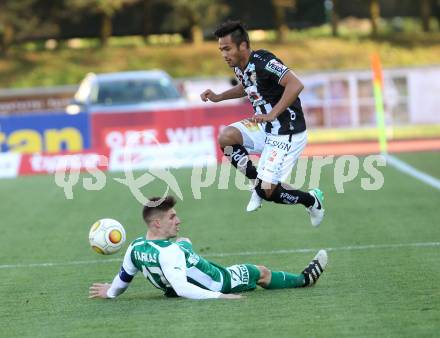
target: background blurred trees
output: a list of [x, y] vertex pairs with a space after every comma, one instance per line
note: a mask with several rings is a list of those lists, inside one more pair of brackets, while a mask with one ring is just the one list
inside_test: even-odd
[[216, 25], [227, 18], [243, 20], [250, 29], [275, 30], [278, 42], [285, 41], [290, 30], [316, 26], [328, 23], [334, 36], [339, 34], [339, 21], [348, 17], [369, 19], [371, 23], [371, 32], [374, 37], [380, 34], [380, 18], [407, 17], [419, 18], [423, 31], [428, 32], [432, 29], [433, 17], [440, 19], [440, 0], [282, 0], [114, 0], [0, 0], [0, 51], [5, 54], [12, 44], [24, 41], [54, 39], [61, 41], [75, 37], [98, 37], [104, 46], [111, 35], [141, 35], [147, 38], [150, 34], [179, 33], [188, 41], [199, 44], [207, 37], [212, 38], [212, 33]]
[[272, 0], [272, 4], [274, 8], [274, 22], [275, 28], [277, 32], [277, 41], [282, 42], [286, 41], [289, 31], [289, 27], [286, 21], [286, 14], [289, 10], [296, 9], [296, 4], [297, 6], [296, 0]]
[[[14, 42], [37, 38], [39, 34], [43, 33], [47, 35], [57, 35], [59, 27], [54, 20], [47, 20], [49, 16], [58, 17], [62, 14], [63, 2], [36, 0], [22, 0], [18, 1], [10, 0], [2, 0], [0, 3], [0, 51], [5, 54]], [[50, 2], [50, 6], [46, 5]]]
[[422, 23], [423, 31], [425, 32], [429, 32], [430, 30], [430, 22], [432, 3], [431, 5], [431, 0], [421, 0], [420, 3], [420, 12]]
[[332, 36], [336, 37], [338, 35], [339, 19], [339, 15], [338, 8], [340, 1], [338, 0], [326, 0], [324, 4], [328, 13], [330, 24], [331, 24]]
[[380, 7], [379, 0], [369, 0], [369, 6], [370, 16], [372, 31], [372, 36], [375, 37], [378, 35], [378, 23], [380, 16]]
[[111, 37], [113, 30], [112, 23], [112, 19], [116, 12], [120, 11], [124, 6], [129, 5], [133, 5], [141, 0], [67, 0], [67, 7], [75, 14], [81, 16], [82, 13], [86, 12], [95, 13], [99, 15], [101, 20], [100, 27], [100, 35], [99, 35], [101, 43], [104, 47], [107, 43], [110, 36]]
[[169, 4], [173, 5], [174, 9], [169, 16], [169, 22], [173, 30], [181, 31], [188, 40], [196, 44], [199, 44], [204, 41], [204, 29], [209, 29], [213, 30], [214, 26], [224, 18], [229, 13], [229, 6], [221, 1], [213, 0], [168, 0]]

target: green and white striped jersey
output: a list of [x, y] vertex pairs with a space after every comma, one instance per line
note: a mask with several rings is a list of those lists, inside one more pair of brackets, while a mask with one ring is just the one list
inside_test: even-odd
[[157, 288], [165, 291], [165, 294], [171, 296], [176, 295], [189, 298], [203, 299], [206, 298], [218, 298], [221, 292], [225, 292], [230, 286], [230, 273], [223, 267], [208, 261], [194, 252], [191, 243], [184, 241], [176, 243], [166, 240], [148, 240], [144, 237], [140, 237], [132, 242], [127, 250], [122, 267], [129, 275], [133, 276], [139, 271]]

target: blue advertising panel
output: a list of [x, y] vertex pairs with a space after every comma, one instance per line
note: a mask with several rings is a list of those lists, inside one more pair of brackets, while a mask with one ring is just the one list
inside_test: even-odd
[[0, 116], [0, 147], [1, 152], [5, 152], [12, 151], [22, 153], [36, 153], [40, 152], [55, 153], [63, 151], [79, 151], [90, 148], [90, 136], [89, 115], [84, 113], [76, 115], [69, 115], [65, 114], [38, 114], [14, 116]]

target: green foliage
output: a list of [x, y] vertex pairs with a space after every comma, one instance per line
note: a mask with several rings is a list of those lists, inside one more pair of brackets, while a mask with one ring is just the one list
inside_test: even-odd
[[[360, 177], [345, 185], [345, 194], [337, 194], [333, 185], [333, 168], [325, 165], [320, 185], [326, 194], [327, 216], [319, 229], [312, 229], [306, 212], [299, 206], [279, 206], [267, 203], [256, 213], [250, 214], [243, 212], [250, 192], [236, 190], [232, 174], [229, 190], [218, 190], [216, 186], [202, 189], [202, 200], [194, 200], [189, 185], [191, 173], [188, 169], [175, 172], [185, 198], [175, 206], [182, 220], [181, 235], [192, 238], [195, 249], [208, 258], [223, 265], [245, 262], [263, 264], [275, 270], [299, 272], [314, 254], [310, 252], [283, 253], [282, 250], [329, 247], [337, 249], [329, 251], [329, 268], [314, 288], [270, 291], [259, 289], [236, 301], [195, 301], [165, 298], [139, 274], [128, 291], [116, 300], [87, 300], [88, 288], [91, 283], [110, 281], [118, 271], [123, 252], [107, 257], [99, 256], [90, 249], [87, 239], [89, 228], [97, 218], [112, 217], [124, 223], [129, 241], [146, 232], [141, 217], [141, 207], [133, 198], [126, 187], [114, 181], [111, 177], [123, 177], [122, 173], [107, 174], [107, 186], [102, 191], [86, 191], [80, 187], [74, 187], [74, 200], [66, 200], [51, 176], [24, 177], [17, 179], [0, 180], [0, 190], [5, 198], [0, 205], [2, 232], [0, 239], [0, 283], [2, 330], [7, 337], [243, 337], [438, 337], [440, 260], [438, 246], [397, 247], [401, 244], [438, 242], [440, 231], [438, 224], [438, 191], [389, 167], [383, 168], [386, 183], [380, 191], [364, 191], [360, 189]], [[439, 178], [440, 157], [434, 153], [404, 154], [403, 158], [416, 165], [423, 164], [427, 171]], [[162, 184], [150, 184], [148, 194], [162, 194], [165, 190]], [[19, 267], [3, 267], [9, 264], [23, 264]], [[365, 245], [367, 249], [355, 249]]]
[[[174, 9], [169, 15], [168, 19], [164, 24], [164, 28], [174, 31], [190, 31], [195, 29], [200, 30], [198, 34], [202, 34], [201, 28], [212, 30], [214, 26], [218, 24], [229, 12], [229, 7], [225, 4], [219, 1], [213, 0], [167, 0], [172, 2]], [[196, 32], [193, 31], [189, 33], [193, 35], [191, 38], [194, 42]]]
[[124, 6], [127, 5], [133, 4], [141, 0], [67, 0], [68, 6], [73, 9], [77, 9], [93, 13], [104, 14], [111, 17], [119, 10]]
[[60, 29], [59, 24], [68, 14], [67, 8], [65, 6], [65, 1], [60, 1], [28, 0], [19, 1], [11, 0], [4, 0], [0, 2], [0, 29], [1, 51], [6, 54], [9, 50], [10, 46], [17, 42], [24, 41], [35, 38], [39, 38], [47, 36], [57, 37]]
[[12, 24], [16, 27], [21, 26], [19, 25], [24, 25], [29, 18], [31, 13], [27, 10], [30, 8], [39, 1], [37, 0], [24, 0], [20, 1], [8, 0], [4, 0], [0, 2], [0, 21], [3, 25], [5, 22]]
[[[11, 49], [9, 58], [0, 58], [0, 88], [17, 87], [31, 87], [76, 84], [89, 72], [104, 72], [158, 68], [165, 70], [175, 77], [214, 76], [233, 76], [231, 70], [222, 59], [216, 42], [209, 42], [196, 46], [174, 42], [179, 40], [175, 37], [169, 37], [170, 43], [164, 45], [165, 40], [151, 38], [152, 44], [144, 45], [140, 37], [129, 37], [125, 38], [110, 38], [108, 48], [98, 49], [99, 41], [95, 39], [82, 39], [80, 49], [62, 48], [41, 51], [31, 48], [34, 44], [28, 44], [27, 50], [22, 47]], [[374, 51], [379, 51], [384, 67], [398, 67], [437, 64], [440, 53], [440, 34], [434, 33], [421, 35], [417, 33], [400, 33], [373, 40], [367, 36], [347, 34], [342, 29], [340, 38], [328, 38], [329, 29], [321, 28], [290, 33], [288, 42], [281, 44], [273, 42], [275, 34], [269, 31], [265, 36], [266, 41], [257, 41], [257, 36], [251, 35], [253, 49], [265, 48], [271, 50], [293, 69], [298, 72], [343, 69], [370, 69], [370, 54]]]
[[204, 26], [211, 25], [216, 22], [218, 22], [222, 15], [227, 14], [227, 7], [215, 0], [174, 0], [172, 2], [175, 9], [175, 18], [173, 15], [173, 18], [177, 19], [181, 17], [181, 25], [189, 25], [196, 24]]

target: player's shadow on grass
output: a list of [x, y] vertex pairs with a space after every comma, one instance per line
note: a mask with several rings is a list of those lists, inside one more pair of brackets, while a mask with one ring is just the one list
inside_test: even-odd
[[124, 302], [143, 301], [153, 301], [157, 300], [162, 301], [165, 299], [169, 299], [162, 294], [159, 291], [157, 294], [145, 293], [132, 294], [128, 295], [121, 296], [121, 297], [117, 299], [120, 302]]

